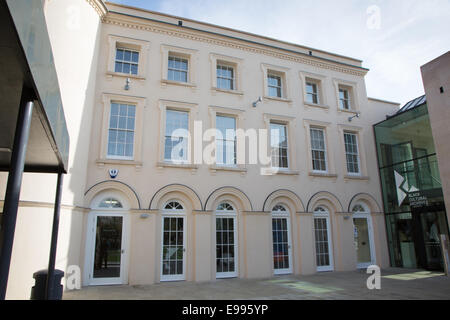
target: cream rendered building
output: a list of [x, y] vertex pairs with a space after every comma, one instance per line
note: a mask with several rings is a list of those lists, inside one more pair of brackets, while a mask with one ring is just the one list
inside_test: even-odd
[[[68, 266], [80, 266], [83, 285], [110, 284], [148, 284], [170, 280], [206, 281], [227, 277], [264, 278], [279, 274], [309, 274], [322, 271], [346, 271], [374, 264], [384, 267], [390, 265], [372, 125], [398, 109], [397, 104], [367, 97], [364, 77], [368, 72], [359, 60], [218, 26], [96, 0], [48, 0], [43, 3], [71, 141], [69, 169], [64, 185], [58, 248], [57, 268], [67, 271]], [[51, 226], [55, 180], [44, 175], [25, 174], [22, 191], [7, 298], [28, 298], [35, 271], [46, 268]], [[216, 127], [222, 129], [267, 129], [272, 164], [237, 164], [232, 150], [242, 148], [242, 142], [227, 138], [195, 143], [205, 130]], [[221, 161], [211, 165], [194, 157], [209, 145], [219, 145]], [[173, 160], [178, 141], [182, 147], [181, 163]], [[190, 137], [170, 130], [186, 128]], [[247, 160], [252, 157], [253, 149], [246, 144]], [[200, 123], [203, 131], [194, 130]]]

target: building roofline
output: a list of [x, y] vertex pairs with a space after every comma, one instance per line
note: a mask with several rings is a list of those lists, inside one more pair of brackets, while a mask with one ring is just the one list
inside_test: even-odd
[[399, 106], [401, 105], [401, 103], [395, 102], [390, 101], [376, 98], [368, 97], [368, 101], [369, 100], [385, 103], [391, 104]]
[[[105, 4], [139, 11], [165, 17], [194, 23], [206, 26], [220, 29], [258, 38], [265, 40], [277, 42], [281, 44], [288, 45], [303, 49], [303, 50], [312, 51], [345, 59], [352, 60], [358, 63], [362, 63], [362, 60], [321, 50], [293, 43], [272, 38], [240, 30], [234, 29], [200, 21], [159, 12], [126, 5], [115, 3], [109, 1]], [[190, 30], [204, 32], [221, 36], [233, 39], [277, 49], [303, 55], [309, 57], [331, 62], [359, 69], [365, 71], [369, 71], [369, 69], [360, 66], [315, 55], [311, 55], [301, 52], [286, 48], [275, 46], [268, 44], [254, 41], [225, 34], [187, 26], [178, 26], [177, 24], [169, 22], [146, 17], [129, 14], [112, 10], [108, 10], [108, 12], [140, 19], [167, 24], [172, 26]]]

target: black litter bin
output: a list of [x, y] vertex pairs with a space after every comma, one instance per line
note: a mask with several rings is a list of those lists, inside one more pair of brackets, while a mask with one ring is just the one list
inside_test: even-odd
[[[31, 294], [31, 300], [46, 300], [46, 286], [47, 282], [48, 270], [41, 270], [34, 273], [33, 277], [35, 280], [35, 286], [32, 287]], [[61, 270], [55, 270], [54, 275], [53, 288], [49, 288], [49, 300], [62, 300], [63, 288], [61, 284], [61, 280], [64, 276], [64, 272]]]

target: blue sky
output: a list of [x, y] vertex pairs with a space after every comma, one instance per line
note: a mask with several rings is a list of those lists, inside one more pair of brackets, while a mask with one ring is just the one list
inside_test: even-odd
[[109, 1], [170, 14], [262, 35], [364, 60], [362, 65], [370, 70], [366, 78], [368, 96], [393, 101], [403, 104], [424, 93], [420, 70], [420, 66], [450, 50], [450, 0], [320, 0], [229, 0], [225, 1], [209, 0], [111, 0]]

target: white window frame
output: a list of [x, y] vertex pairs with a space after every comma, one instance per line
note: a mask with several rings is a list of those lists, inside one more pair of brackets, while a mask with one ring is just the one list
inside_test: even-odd
[[[237, 165], [237, 136], [236, 132], [238, 123], [238, 119], [235, 116], [218, 113], [216, 113], [215, 117], [216, 117], [215, 121], [216, 125], [216, 131], [217, 129], [217, 119], [218, 117], [229, 118], [234, 120], [235, 129], [234, 130], [234, 142], [233, 140], [234, 146], [234, 162], [232, 163], [219, 163], [217, 158], [218, 150], [218, 143], [217, 143], [219, 139], [218, 140], [217, 135], [215, 139], [216, 147], [216, 165], [219, 166], [225, 166], [236, 167]], [[225, 139], [228, 137], [224, 136], [220, 139], [224, 142], [228, 142], [229, 140]], [[227, 156], [226, 152], [225, 151], [224, 155], [226, 160]], [[226, 147], [225, 150], [227, 150]]]
[[[106, 158], [108, 159], [129, 160], [133, 160], [134, 158], [134, 141], [136, 137], [136, 112], [137, 106], [134, 104], [127, 104], [121, 103], [114, 101], [111, 102], [111, 103], [109, 116], [110, 120], [108, 127], [108, 132], [107, 145], [108, 143], [106, 154]], [[127, 155], [121, 156], [119, 155], [109, 154], [110, 135], [112, 129], [118, 132], [126, 132], [124, 133], [132, 132], [133, 134], [133, 146], [132, 155], [130, 156], [125, 156]], [[134, 128], [133, 130], [126, 128], [119, 128], [117, 123], [117, 128], [111, 128], [110, 124], [112, 115], [111, 113], [112, 105], [116, 103], [119, 107], [119, 117], [120, 115], [120, 107], [124, 105], [128, 107], [134, 107], [135, 110], [134, 115]], [[125, 141], [124, 145], [124, 149], [127, 143]], [[116, 142], [116, 146], [120, 143]], [[119, 118], [117, 121], [119, 122]], [[128, 119], [128, 114], [127, 117]], [[126, 141], [126, 136], [125, 139]]]
[[[344, 173], [344, 179], [361, 180], [369, 180], [367, 163], [366, 148], [363, 141], [364, 135], [364, 131], [363, 127], [356, 126], [345, 124], [338, 124], [338, 133], [341, 138], [339, 140], [339, 144], [342, 151], [340, 153], [343, 155], [341, 159], [342, 159], [344, 166], [342, 169]], [[360, 173], [356, 174], [348, 172], [347, 167], [347, 163], [345, 147], [344, 135], [345, 131], [356, 135], [357, 140], [359, 157], [358, 156], [359, 163], [359, 167]]]
[[288, 168], [282, 168], [272, 167], [272, 162], [269, 164], [270, 168], [265, 167], [261, 168], [261, 173], [265, 175], [281, 174], [288, 175], [298, 175], [299, 173], [297, 168], [296, 153], [296, 139], [292, 139], [295, 135], [296, 122], [296, 118], [294, 117], [285, 116], [266, 113], [264, 113], [263, 116], [267, 133], [267, 137], [268, 157], [271, 157], [271, 122], [282, 124], [286, 126], [287, 133], [288, 147]]
[[[263, 74], [263, 86], [264, 98], [270, 100], [292, 103], [290, 91], [289, 80], [289, 75], [290, 69], [285, 67], [276, 66], [262, 63], [261, 66]], [[281, 83], [280, 88], [281, 86], [281, 97], [273, 96], [269, 96], [269, 86], [268, 79], [269, 75], [280, 77]]]
[[[187, 252], [186, 245], [187, 247], [187, 233], [186, 235], [188, 229], [186, 224], [187, 222], [186, 212], [186, 208], [183, 202], [175, 199], [173, 199], [165, 202], [162, 208], [161, 217], [161, 227], [160, 258], [160, 282], [177, 281], [182, 281], [186, 280]], [[171, 275], [163, 275], [163, 255], [164, 233], [164, 218], [172, 218], [183, 218], [183, 274]], [[183, 209], [165, 209], [165, 206], [171, 202], [176, 202], [180, 203]]]
[[[138, 167], [142, 166], [142, 149], [143, 127], [143, 115], [146, 102], [145, 98], [112, 94], [103, 94], [102, 98], [103, 106], [103, 115], [100, 139], [99, 158], [95, 161], [99, 164], [111, 163], [130, 164], [136, 165]], [[117, 103], [135, 106], [135, 123], [134, 134], [133, 157], [125, 157], [109, 156], [108, 152], [109, 132], [111, 105], [113, 103]]]
[[[214, 262], [216, 273], [216, 279], [223, 278], [231, 278], [238, 277], [239, 273], [238, 271], [239, 267], [239, 249], [238, 240], [237, 219], [237, 213], [234, 205], [226, 201], [219, 202], [219, 206], [222, 203], [227, 203], [232, 206], [233, 210], [218, 210], [217, 207], [215, 211], [214, 230], [214, 239], [216, 239], [217, 230], [216, 227], [216, 218], [233, 218], [234, 244], [234, 264], [235, 270], [232, 272], [217, 272], [217, 256], [218, 255], [214, 254], [215, 258]], [[215, 247], [217, 246], [217, 242], [215, 240]]]
[[[168, 85], [179, 85], [187, 87], [196, 87], [197, 61], [197, 57], [198, 51], [193, 49], [186, 48], [168, 45], [162, 44], [161, 47], [162, 60], [161, 71], [161, 83], [163, 86]], [[168, 79], [169, 63], [169, 56], [188, 60], [188, 66], [187, 81], [176, 81]]]
[[[330, 133], [331, 127], [331, 123], [329, 122], [318, 121], [316, 120], [304, 119], [303, 122], [307, 142], [308, 152], [308, 161], [309, 175], [312, 176], [322, 178], [331, 178], [335, 179], [337, 178], [335, 162], [334, 158], [335, 158], [333, 147], [333, 144], [330, 143], [330, 136], [334, 135]], [[311, 136], [310, 131], [311, 128], [319, 128], [324, 130], [324, 134], [326, 153], [326, 159], [327, 171], [318, 171], [313, 169], [312, 154]]]
[[[350, 175], [360, 176], [361, 174], [361, 166], [359, 144], [358, 133], [346, 130], [343, 131], [344, 146], [344, 150], [346, 158], [346, 162], [347, 174]], [[355, 140], [355, 146], [357, 151], [356, 155], [355, 153], [350, 153], [348, 152], [346, 147], [347, 143], [345, 141], [345, 135], [350, 135], [354, 136]], [[351, 172], [348, 170], [349, 166], [348, 158], [346, 157], [349, 155], [356, 156], [357, 160], [358, 172]]]
[[[170, 81], [176, 81], [186, 83], [190, 82], [189, 81], [189, 59], [177, 55], [173, 55], [169, 53], [168, 60], [168, 71], [167, 79]], [[186, 81], [180, 80], [170, 79], [169, 74], [170, 76], [170, 71], [172, 71], [175, 73], [185, 74], [186, 76]], [[177, 62], [185, 63], [186, 65], [186, 69], [173, 67], [170, 66], [170, 62], [171, 60]]]
[[[114, 35], [108, 35], [108, 52], [107, 77], [113, 77], [118, 76], [120, 77], [131, 78], [139, 80], [145, 80], [147, 76], [147, 61], [150, 48], [150, 43], [149, 41], [120, 36]], [[137, 74], [117, 72], [115, 70], [115, 66], [117, 49], [123, 49], [139, 53], [138, 68]]]
[[[303, 96], [303, 103], [305, 107], [316, 107], [321, 108], [326, 110], [330, 108], [327, 104], [326, 86], [326, 82], [327, 78], [323, 75], [312, 73], [304, 71], [300, 71], [299, 74], [302, 86]], [[317, 96], [318, 102], [316, 103], [309, 102], [307, 99], [308, 94], [307, 91], [307, 83], [311, 83], [316, 85], [317, 89]]]
[[[360, 109], [358, 95], [358, 83], [350, 81], [338, 79], [333, 79], [333, 82], [335, 89], [337, 108], [338, 112], [345, 112], [349, 113], [354, 114], [360, 113]], [[347, 100], [349, 105], [349, 109], [341, 108], [340, 100], [341, 102], [340, 94], [340, 90], [345, 90], [348, 92], [348, 96]]]
[[[271, 164], [272, 168], [280, 169], [281, 170], [285, 170], [289, 169], [290, 161], [289, 159], [290, 155], [289, 144], [290, 140], [288, 131], [288, 124], [281, 122], [272, 120], [271, 122], [270, 120], [270, 130], [269, 134], [270, 138], [269, 137], [270, 143], [269, 147], [270, 145]], [[284, 133], [286, 136], [287, 141], [286, 154], [287, 165], [286, 167], [274, 166], [272, 161], [273, 157], [272, 140], [272, 125], [284, 126]], [[278, 162], [280, 161], [280, 157], [281, 155], [279, 152], [277, 156], [278, 158]], [[280, 149], [284, 149], [282, 148], [277, 148]]]
[[[288, 209], [285, 205], [281, 204], [276, 204], [272, 209], [272, 222], [274, 218], [275, 219], [286, 219], [287, 226], [288, 248], [289, 268], [279, 269], [275, 269], [273, 265], [273, 257], [272, 260], [272, 265], [275, 275], [288, 274], [292, 274], [293, 270], [293, 262], [292, 245], [291, 226], [290, 217], [290, 213]], [[273, 209], [278, 206], [282, 206], [285, 210], [284, 211], [280, 210], [273, 211]], [[273, 256], [273, 233], [272, 235], [272, 258]], [[271, 230], [273, 231], [273, 227]]]
[[[312, 171], [318, 173], [328, 173], [328, 166], [327, 153], [328, 155], [327, 148], [327, 141], [326, 132], [325, 128], [313, 126], [311, 126], [310, 129], [310, 141], [311, 149], [310, 147], [311, 156], [312, 164], [311, 162], [312, 167]], [[323, 141], [324, 149], [322, 150], [313, 148], [312, 140], [312, 136], [311, 133], [313, 130], [322, 132], [323, 136]], [[313, 152], [316, 151], [323, 152], [324, 154], [325, 170], [314, 169], [314, 163]]]
[[174, 136], [172, 132], [171, 139], [175, 137], [176, 138], [183, 138], [187, 140], [186, 142], [187, 146], [187, 154], [185, 155], [185, 159], [178, 159], [166, 158], [165, 153], [166, 155], [166, 140], [168, 137], [165, 131], [164, 136], [164, 160], [165, 162], [184, 163], [188, 163], [189, 151], [189, 144], [191, 143], [189, 133], [190, 130], [189, 125], [189, 111], [183, 110], [179, 110], [170, 108], [166, 108], [165, 113], [165, 128], [167, 128], [167, 120], [168, 120], [167, 116], [168, 112], [181, 113], [185, 114], [187, 118], [187, 123], [188, 127], [186, 128], [178, 128], [175, 130], [179, 129], [183, 129], [187, 131], [187, 135], [182, 135]]
[[[243, 95], [242, 88], [242, 78], [243, 60], [239, 58], [224, 55], [215, 53], [210, 53], [211, 71], [211, 80], [213, 93], [219, 92], [232, 94]], [[234, 80], [233, 89], [218, 88], [217, 75], [217, 67], [220, 65], [228, 67], [233, 68], [234, 73], [233, 80]]]
[[[315, 234], [315, 223], [314, 218], [326, 218], [327, 228], [328, 250], [329, 260], [330, 264], [326, 266], [317, 266], [316, 239], [314, 234], [314, 249], [315, 257], [314, 255], [316, 267], [317, 272], [333, 271], [334, 269], [333, 241], [331, 231], [332, 227], [330, 221], [331, 221], [329, 209], [321, 205], [319, 205], [314, 209], [313, 216], [313, 231]], [[325, 210], [323, 211], [318, 211], [319, 206]]]
[[[188, 103], [176, 101], [167, 100], [159, 99], [160, 119], [160, 137], [157, 167], [176, 167], [190, 169], [197, 169], [198, 166], [194, 165], [192, 160], [193, 156], [193, 142], [192, 144], [194, 122], [196, 118], [198, 105], [193, 103]], [[187, 161], [176, 161], [174, 162], [165, 160], [165, 140], [166, 118], [166, 110], [168, 109], [178, 111], [183, 111], [188, 112], [189, 121], [188, 119], [189, 127], [188, 148]]]
[[[367, 219], [368, 230], [370, 245], [371, 262], [359, 263], [358, 262], [356, 257], [357, 264], [357, 268], [359, 269], [363, 269], [375, 264], [376, 264], [376, 258], [375, 245], [374, 236], [373, 223], [370, 209], [368, 207], [365, 203], [361, 202], [357, 202], [353, 207], [352, 209], [353, 217], [351, 218], [363, 218]], [[365, 211], [353, 211], [356, 205], [361, 205], [364, 210]], [[356, 249], [355, 252], [356, 254]]]

